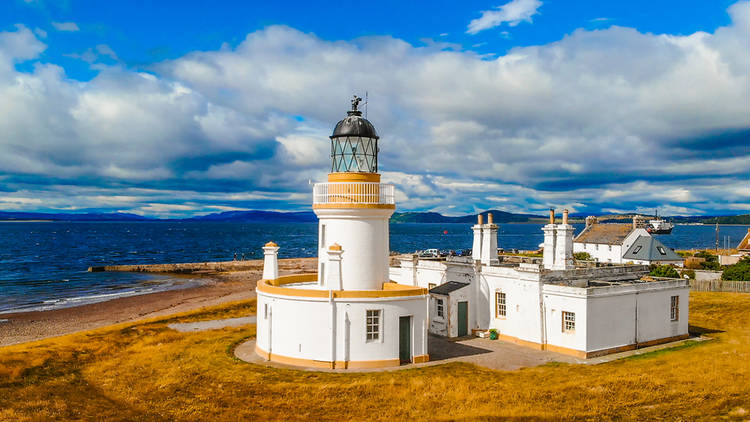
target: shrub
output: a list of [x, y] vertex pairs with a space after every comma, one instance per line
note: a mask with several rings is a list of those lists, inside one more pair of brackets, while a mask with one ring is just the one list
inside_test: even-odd
[[650, 270], [650, 275], [655, 277], [676, 278], [680, 278], [680, 275], [675, 268], [669, 265], [662, 265], [660, 266], [656, 266]]
[[721, 269], [721, 266], [718, 261], [710, 261], [706, 260], [706, 261], [701, 263], [701, 265], [702, 269], [707, 270], [712, 270], [717, 271]]
[[750, 258], [746, 257], [737, 263], [732, 265], [726, 266], [722, 274], [722, 280], [739, 281], [750, 281]]
[[695, 271], [691, 269], [684, 269], [684, 270], [680, 272], [680, 274], [681, 278], [685, 278], [685, 276], [688, 276], [689, 279], [695, 279]]
[[585, 252], [578, 252], [573, 254], [574, 259], [577, 260], [588, 261], [593, 260], [593, 258], [589, 253]]

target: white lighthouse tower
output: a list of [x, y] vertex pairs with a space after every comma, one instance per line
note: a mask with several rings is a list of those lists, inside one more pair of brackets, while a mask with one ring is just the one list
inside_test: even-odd
[[381, 183], [378, 167], [379, 137], [374, 127], [357, 108], [361, 99], [355, 96], [347, 116], [337, 124], [330, 138], [332, 166], [327, 182], [315, 184], [313, 190], [313, 209], [319, 220], [318, 273], [290, 276], [278, 276], [277, 255], [279, 248], [274, 243], [265, 246], [264, 279], [257, 284], [258, 314], [256, 352], [268, 360], [300, 366], [336, 368], [365, 368], [394, 366], [405, 363], [427, 361], [428, 294], [426, 289], [394, 283], [389, 280], [389, 219], [395, 210], [394, 185]]

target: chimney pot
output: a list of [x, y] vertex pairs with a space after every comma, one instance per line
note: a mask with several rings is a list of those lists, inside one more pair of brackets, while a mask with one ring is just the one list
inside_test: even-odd
[[566, 209], [564, 209], [563, 212], [563, 224], [568, 224], [569, 211]]
[[555, 213], [554, 209], [550, 209], [550, 219], [549, 223], [552, 224], [556, 223], [555, 222]]
[[488, 224], [493, 224], [493, 215], [492, 213], [488, 213]]
[[483, 223], [483, 217], [481, 213], [477, 215], [477, 223], [478, 225], [482, 225]]

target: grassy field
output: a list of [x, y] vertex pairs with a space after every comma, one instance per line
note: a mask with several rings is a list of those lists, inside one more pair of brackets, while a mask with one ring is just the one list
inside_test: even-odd
[[608, 420], [613, 419], [653, 419], [684, 420], [711, 419], [746, 420], [750, 417], [750, 295], [727, 293], [693, 293], [691, 297], [691, 330], [707, 333], [715, 340], [594, 366], [556, 364], [510, 372], [498, 372], [460, 363], [389, 372], [338, 374], [275, 369], [246, 363], [233, 358], [232, 347], [254, 334], [254, 326], [193, 333], [179, 333], [166, 328], [167, 321], [187, 321], [254, 314], [254, 302], [236, 303], [173, 317], [111, 327], [27, 344], [0, 348], [0, 420], [167, 420], [354, 419], [480, 419], [507, 418]]

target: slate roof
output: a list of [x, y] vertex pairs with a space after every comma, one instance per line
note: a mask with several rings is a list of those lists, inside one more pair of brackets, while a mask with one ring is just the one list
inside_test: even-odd
[[659, 240], [652, 236], [639, 236], [623, 256], [623, 260], [663, 261], [682, 261], [683, 259], [671, 249], [662, 244]]
[[584, 229], [575, 239], [574, 242], [579, 243], [604, 244], [613, 245], [622, 245], [623, 242], [633, 229], [632, 224], [613, 223], [609, 224], [593, 224]]
[[428, 292], [443, 295], [447, 295], [452, 292], [470, 285], [468, 283], [464, 283], [453, 281], [449, 281], [445, 283], [435, 287], [429, 290]]

